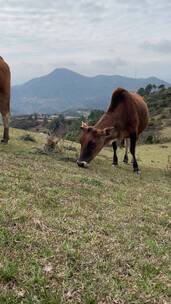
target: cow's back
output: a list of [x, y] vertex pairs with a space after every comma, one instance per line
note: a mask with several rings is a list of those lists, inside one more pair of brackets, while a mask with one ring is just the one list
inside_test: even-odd
[[95, 125], [96, 128], [103, 129], [106, 127], [117, 127], [118, 133], [118, 138], [129, 138], [131, 133], [135, 132], [139, 134], [147, 127], [148, 121], [148, 109], [146, 104], [143, 99], [140, 95], [136, 93], [132, 93], [122, 88], [118, 88], [113, 92], [111, 102], [106, 112]]

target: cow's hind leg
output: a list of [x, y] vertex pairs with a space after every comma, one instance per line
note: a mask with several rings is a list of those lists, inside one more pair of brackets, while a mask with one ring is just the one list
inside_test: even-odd
[[3, 112], [2, 115], [2, 116], [4, 128], [3, 139], [2, 138], [1, 142], [6, 143], [8, 143], [9, 137], [9, 113], [4, 114]]
[[118, 165], [118, 158], [116, 153], [117, 149], [117, 143], [115, 140], [112, 144], [113, 149], [114, 153], [113, 157], [113, 161], [112, 165], [114, 166]]
[[130, 138], [130, 151], [132, 155], [133, 159], [133, 167], [134, 173], [135, 171], [138, 175], [140, 172], [137, 161], [135, 155], [135, 150], [137, 138], [137, 136], [135, 132], [133, 133], [131, 133]]
[[128, 155], [129, 143], [129, 139], [125, 139], [125, 153], [124, 157], [123, 162], [127, 164], [128, 162]]

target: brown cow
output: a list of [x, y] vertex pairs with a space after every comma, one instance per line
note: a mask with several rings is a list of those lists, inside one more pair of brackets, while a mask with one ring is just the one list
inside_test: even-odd
[[0, 57], [0, 111], [2, 115], [4, 128], [3, 138], [1, 142], [6, 143], [8, 143], [9, 137], [9, 123], [10, 105], [10, 80], [11, 78], [9, 66], [7, 64], [3, 59], [4, 58]]
[[[79, 159], [77, 160], [77, 164], [82, 167], [87, 167], [89, 162], [96, 156], [105, 145], [112, 141], [113, 148], [114, 152], [113, 161], [113, 165], [118, 165], [118, 159], [116, 153], [117, 147], [116, 140], [119, 139], [121, 140], [130, 138], [130, 151], [132, 155], [133, 159], [133, 166], [134, 172], [139, 173], [139, 169], [137, 161], [135, 155], [135, 150], [136, 142], [140, 133], [147, 127], [148, 121], [148, 109], [146, 104], [141, 96], [135, 93], [131, 93], [126, 90], [122, 88], [118, 88], [113, 92], [110, 104], [107, 111], [94, 126], [88, 126], [87, 124], [83, 123], [81, 127], [83, 131], [83, 133], [80, 139], [81, 146], [81, 150]], [[126, 152], [124, 159], [125, 162], [127, 162], [127, 154]]]

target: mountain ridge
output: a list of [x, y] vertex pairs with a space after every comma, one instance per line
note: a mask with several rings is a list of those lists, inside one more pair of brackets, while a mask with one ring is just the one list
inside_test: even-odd
[[129, 90], [134, 91], [141, 87], [143, 87], [150, 83], [158, 85], [163, 84], [168, 87], [170, 85], [165, 81], [161, 80], [154, 76], [146, 78], [134, 78], [118, 75], [107, 75], [85, 76], [81, 74], [65, 68], [56, 68], [48, 74], [32, 79], [20, 85], [12, 86], [12, 113], [19, 114], [30, 114], [34, 112], [45, 113], [61, 112], [69, 109], [86, 108], [92, 109], [94, 108], [105, 109], [108, 103], [113, 90], [117, 87], [121, 86]]

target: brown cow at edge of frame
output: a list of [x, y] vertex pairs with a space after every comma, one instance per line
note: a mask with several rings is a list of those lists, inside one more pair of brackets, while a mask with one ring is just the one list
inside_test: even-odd
[[4, 61], [2, 57], [0, 55], [0, 111], [2, 115], [3, 122], [4, 128], [3, 138], [1, 142], [6, 143], [8, 143], [9, 137], [9, 123], [10, 105], [10, 82], [11, 78], [10, 71], [8, 64]]
[[[91, 160], [93, 160], [103, 147], [110, 142], [112, 142], [114, 152], [113, 161], [113, 166], [118, 165], [118, 160], [116, 152], [117, 148], [117, 140], [130, 139], [130, 151], [132, 155], [133, 159], [133, 168], [134, 172], [138, 173], [140, 172], [136, 158], [135, 153], [136, 142], [140, 133], [147, 127], [149, 115], [147, 106], [145, 102], [141, 96], [136, 93], [129, 92], [122, 88], [117, 88], [112, 95], [111, 102], [108, 108], [106, 113], [104, 113], [98, 122], [93, 126], [89, 126], [83, 122], [81, 128], [83, 132], [80, 139], [81, 147], [80, 156], [78, 160], [77, 159], [77, 164], [82, 167], [87, 167]], [[128, 154], [127, 156], [128, 148], [126, 150], [124, 158], [124, 162], [127, 163], [128, 161]]]

